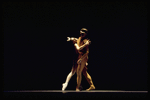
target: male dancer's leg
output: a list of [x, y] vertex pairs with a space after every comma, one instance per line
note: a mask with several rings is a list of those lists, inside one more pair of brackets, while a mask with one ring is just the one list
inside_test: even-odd
[[[82, 72], [83, 72], [83, 74], [90, 85], [90, 88], [86, 90], [89, 90], [87, 91], [95, 89], [95, 87], [92, 81], [92, 79], [88, 72], [87, 73], [87, 68], [85, 66]], [[87, 64], [86, 63], [86, 65], [87, 65]]]
[[85, 58], [85, 60], [84, 58], [80, 64], [78, 64], [77, 71], [77, 84], [76, 91], [81, 91], [79, 89], [80, 83], [81, 85], [82, 75], [82, 71], [86, 64], [87, 60], [87, 58]]
[[63, 92], [66, 88], [69, 82], [69, 81], [73, 75], [74, 75], [76, 71], [76, 67], [72, 67], [72, 69], [70, 73], [68, 75], [66, 79], [65, 83], [62, 84], [63, 88], [62, 86], [62, 90]]

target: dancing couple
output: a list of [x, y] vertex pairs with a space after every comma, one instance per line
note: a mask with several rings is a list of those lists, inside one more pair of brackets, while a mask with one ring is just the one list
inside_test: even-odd
[[80, 34], [79, 38], [77, 38], [71, 37], [73, 38], [67, 37], [69, 39], [66, 41], [73, 41], [74, 47], [75, 47], [76, 55], [75, 59], [74, 60], [74, 64], [72, 68], [70, 73], [68, 75], [66, 79], [65, 83], [62, 84], [62, 90], [63, 92], [66, 88], [69, 82], [69, 81], [71, 78], [75, 73], [76, 71], [77, 77], [77, 82], [76, 91], [81, 91], [80, 87], [82, 78], [82, 72], [83, 74], [90, 85], [90, 87], [91, 88], [87, 89], [87, 91], [95, 89], [95, 87], [92, 81], [92, 79], [88, 72], [87, 73], [87, 68], [88, 62], [87, 64], [89, 51], [89, 46], [91, 42], [92, 41], [90, 41], [86, 38], [88, 30], [86, 28], [82, 28], [80, 31]]

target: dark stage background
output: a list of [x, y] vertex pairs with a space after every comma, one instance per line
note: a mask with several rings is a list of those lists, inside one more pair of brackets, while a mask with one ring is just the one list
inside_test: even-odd
[[[4, 46], [4, 82], [3, 86], [5, 91], [10, 90], [46, 90], [60, 90], [62, 87], [62, 83], [65, 82], [66, 77], [71, 70], [73, 62], [74, 50], [72, 42], [67, 42], [67, 37], [79, 37], [79, 32], [82, 27], [86, 27], [89, 31], [88, 38], [91, 40], [88, 71], [92, 78], [96, 89], [101, 90], [147, 90], [147, 61], [147, 51], [148, 47], [147, 40], [147, 9], [146, 7], [147, 3], [143, 2], [96, 2], [76, 2], [72, 3], [70, 2], [66, 3], [62, 2], [19, 2], [6, 2], [2, 4], [3, 9], [3, 13], [2, 20], [3, 18]], [[70, 81], [67, 90], [71, 89], [75, 90], [76, 84], [76, 75], [74, 75]], [[90, 87], [83, 75], [82, 82], [83, 89]]]

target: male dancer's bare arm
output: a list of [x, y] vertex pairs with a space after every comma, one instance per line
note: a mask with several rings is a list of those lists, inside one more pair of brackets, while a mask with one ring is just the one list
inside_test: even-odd
[[74, 45], [75, 46], [77, 50], [81, 50], [85, 47], [87, 46], [92, 42], [88, 40], [86, 43], [79, 47], [76, 42]]
[[79, 47], [76, 42], [74, 45], [75, 46], [77, 50], [82, 50], [82, 49], [90, 44], [90, 41], [87, 41], [86, 43]]

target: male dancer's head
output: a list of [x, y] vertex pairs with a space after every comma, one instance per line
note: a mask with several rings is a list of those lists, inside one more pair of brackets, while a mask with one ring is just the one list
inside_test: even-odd
[[80, 31], [81, 38], [87, 37], [86, 36], [88, 32], [89, 31], [85, 28], [82, 28]]

